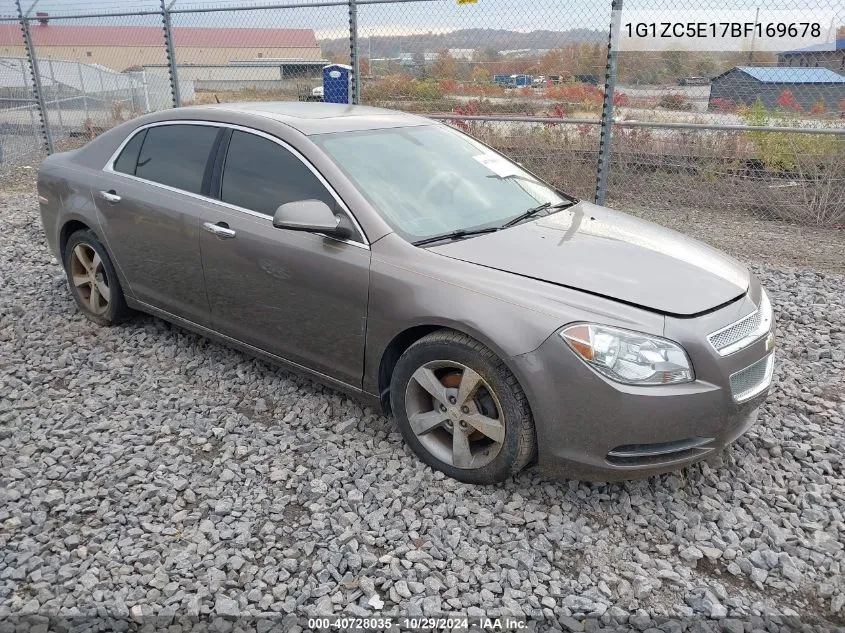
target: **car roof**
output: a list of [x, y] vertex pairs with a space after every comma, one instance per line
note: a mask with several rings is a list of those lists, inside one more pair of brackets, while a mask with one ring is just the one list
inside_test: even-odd
[[236, 123], [237, 115], [242, 114], [259, 116], [277, 121], [293, 128], [306, 135], [311, 135], [340, 132], [425, 125], [430, 125], [436, 122], [423, 117], [398, 111], [367, 106], [314, 102], [252, 102], [217, 104], [187, 107], [177, 110], [187, 115], [201, 111], [217, 114], [224, 112], [233, 114], [231, 123]]

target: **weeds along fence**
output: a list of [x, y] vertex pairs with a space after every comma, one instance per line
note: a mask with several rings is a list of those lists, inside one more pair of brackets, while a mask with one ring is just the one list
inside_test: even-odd
[[[711, 53], [689, 51], [621, 52], [608, 46], [622, 0], [591, 3], [569, 0], [528, 5], [512, 0], [482, 0], [467, 4], [452, 0], [295, 0], [263, 3], [247, 0], [140, 0], [129, 5], [78, 3], [75, 11], [57, 0], [17, 0], [0, 16], [0, 164], [13, 164], [38, 151], [58, 151], [81, 144], [106, 129], [141, 113], [192, 104], [263, 100], [320, 100], [324, 65], [337, 64], [350, 66], [349, 102], [417, 112], [462, 129], [518, 161], [548, 181], [583, 198], [628, 208], [688, 212], [703, 209], [835, 228], [845, 225], [845, 30], [841, 29], [836, 50], [754, 51]], [[714, 20], [730, 20], [731, 9], [798, 10], [808, 19], [831, 19], [830, 4], [819, 0], [746, 0], [710, 3]], [[659, 10], [667, 15], [688, 7], [680, 0], [625, 0], [625, 8]], [[845, 8], [834, 9], [832, 24], [845, 25]]]

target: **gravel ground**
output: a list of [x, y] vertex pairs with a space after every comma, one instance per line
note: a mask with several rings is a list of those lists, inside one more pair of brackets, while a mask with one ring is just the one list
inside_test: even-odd
[[750, 214], [728, 213], [718, 209], [700, 208], [696, 209], [680, 207], [671, 210], [655, 208], [632, 207], [620, 203], [617, 208], [626, 210], [638, 216], [684, 233], [731, 254], [741, 260], [776, 267], [800, 267], [822, 272], [845, 274], [845, 226], [836, 229], [791, 224], [783, 221], [760, 218]]
[[791, 616], [845, 626], [845, 395], [845, 276], [766, 264], [754, 266], [772, 295], [777, 314], [780, 347], [775, 390], [763, 407], [759, 424], [719, 457], [676, 474], [614, 485], [551, 480], [530, 469], [505, 485], [484, 488], [460, 484], [428, 469], [408, 452], [391, 420], [329, 389], [152, 318], [141, 315], [123, 327], [98, 329], [76, 313], [59, 266], [46, 250], [29, 177], [6, 183], [0, 200], [0, 615], [102, 613], [139, 619], [152, 614], [186, 615], [380, 613], [430, 614], [447, 612], [528, 614], [545, 619], [543, 628], [580, 629], [618, 623], [641, 630], [660, 623], [666, 633], [707, 624], [734, 633], [763, 628], [762, 616]]

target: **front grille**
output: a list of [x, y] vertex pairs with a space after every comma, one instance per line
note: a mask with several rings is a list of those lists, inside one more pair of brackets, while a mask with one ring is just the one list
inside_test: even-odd
[[738, 342], [752, 335], [761, 325], [762, 317], [759, 310], [755, 310], [754, 312], [725, 328], [708, 336], [710, 342], [717, 351], [721, 352]]
[[749, 366], [735, 373], [730, 376], [730, 384], [733, 397], [736, 402], [741, 402], [750, 398], [762, 392], [771, 384], [774, 366], [774, 354], [770, 354]]
[[773, 312], [771, 303], [766, 292], [762, 290], [759, 304], [756, 311], [721, 329], [708, 335], [708, 339], [711, 344], [721, 356], [727, 356], [747, 347], [757, 341], [770, 332], [773, 326]]

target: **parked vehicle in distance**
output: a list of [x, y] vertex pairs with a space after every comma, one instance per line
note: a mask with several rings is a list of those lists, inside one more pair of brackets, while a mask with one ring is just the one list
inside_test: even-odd
[[710, 80], [708, 77], [692, 76], [690, 77], [683, 77], [678, 80], [678, 86], [704, 86], [710, 84]]
[[318, 103], [241, 103], [173, 109], [146, 115], [109, 130], [80, 149], [47, 157], [38, 173], [40, 211], [49, 246], [65, 267], [71, 293], [81, 312], [94, 323], [108, 326], [129, 317], [131, 309], [147, 312], [354, 393], [392, 413], [408, 445], [426, 463], [461, 481], [492, 484], [515, 474], [536, 457], [545, 472], [598, 480], [624, 479], [675, 469], [721, 449], [751, 427], [772, 380], [774, 335], [771, 304], [759, 281], [741, 264], [714, 249], [659, 226], [575, 198], [548, 185], [518, 165], [458, 130], [419, 116], [375, 108]]
[[315, 87], [311, 87], [307, 84], [301, 84], [297, 86], [298, 101], [303, 102], [321, 102], [324, 98], [324, 86], [320, 85]]
[[524, 74], [500, 75], [493, 75], [493, 82], [510, 88], [524, 87], [531, 86], [533, 82], [533, 76]]

